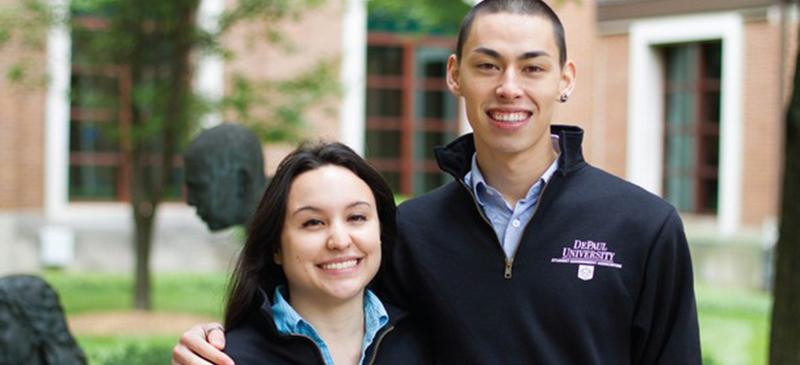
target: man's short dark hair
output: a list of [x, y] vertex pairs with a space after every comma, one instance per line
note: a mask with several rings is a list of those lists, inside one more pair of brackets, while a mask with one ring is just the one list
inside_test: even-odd
[[456, 53], [458, 60], [461, 60], [463, 48], [469, 35], [473, 21], [478, 15], [487, 14], [506, 13], [536, 16], [541, 16], [549, 20], [553, 26], [556, 43], [559, 49], [559, 64], [563, 67], [567, 58], [567, 53], [564, 28], [560, 20], [554, 11], [544, 1], [538, 0], [484, 0], [477, 4], [466, 14], [461, 23], [458, 35]]

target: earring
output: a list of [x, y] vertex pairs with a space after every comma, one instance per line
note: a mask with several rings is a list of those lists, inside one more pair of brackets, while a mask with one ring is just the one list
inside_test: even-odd
[[560, 95], [559, 101], [562, 103], [566, 102], [568, 100], [569, 96], [568, 94], [564, 93]]

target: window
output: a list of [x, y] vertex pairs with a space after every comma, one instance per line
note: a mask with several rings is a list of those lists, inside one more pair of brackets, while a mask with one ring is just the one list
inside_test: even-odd
[[[73, 28], [72, 39], [72, 60], [70, 102], [68, 193], [70, 201], [127, 201], [129, 193], [128, 183], [131, 169], [122, 152], [123, 143], [129, 138], [130, 119], [125, 112], [125, 105], [129, 105], [132, 89], [127, 68], [123, 65], [102, 65], [92, 61], [87, 50], [107, 25], [102, 17], [78, 11], [72, 15], [77, 26]], [[166, 199], [179, 199], [182, 195], [182, 159], [177, 155], [169, 185], [163, 194]]]
[[665, 113], [664, 194], [666, 199], [681, 211], [694, 213], [717, 214], [718, 186], [720, 111], [721, 46], [720, 41], [675, 45], [664, 47], [663, 52], [665, 63]]
[[383, 175], [395, 192], [407, 195], [424, 193], [446, 182], [449, 178], [438, 170], [432, 147], [445, 144], [456, 136], [458, 131], [456, 99], [449, 93], [445, 80], [447, 58], [451, 52], [449, 45], [451, 40], [407, 38], [384, 33], [369, 33], [367, 58], [366, 157]]

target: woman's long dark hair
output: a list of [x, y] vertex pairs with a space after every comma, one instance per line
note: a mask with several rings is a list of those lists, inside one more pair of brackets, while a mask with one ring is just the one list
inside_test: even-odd
[[[370, 188], [375, 198], [380, 225], [381, 242], [389, 242], [395, 237], [395, 205], [392, 191], [378, 172], [346, 145], [335, 142], [333, 143], [305, 143], [288, 155], [279, 165], [261, 200], [252, 220], [247, 229], [247, 238], [238, 260], [230, 281], [225, 311], [225, 327], [231, 329], [243, 323], [251, 311], [257, 310], [261, 303], [260, 289], [270, 296], [277, 285], [285, 284], [286, 280], [281, 267], [273, 262], [273, 256], [279, 249], [289, 191], [292, 183], [296, 177], [305, 172], [327, 165], [334, 165], [346, 168], [363, 180]], [[331, 190], [330, 194], [338, 193]]]

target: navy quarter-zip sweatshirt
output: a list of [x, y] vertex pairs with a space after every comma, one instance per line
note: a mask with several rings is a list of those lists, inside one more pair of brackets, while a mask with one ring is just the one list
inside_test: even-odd
[[530, 223], [525, 227], [518, 251], [507, 260], [494, 232], [463, 180], [474, 152], [473, 135], [465, 135], [436, 152], [440, 167], [456, 180], [429, 193], [403, 203], [398, 210], [398, 240], [385, 250], [381, 278], [385, 299], [405, 307], [427, 326], [436, 355], [442, 364], [533, 364], [618, 365], [637, 364], [692, 365], [701, 363], [698, 328], [690, 254], [680, 218], [675, 209], [659, 197], [584, 162], [581, 150], [583, 131], [575, 126], [552, 126], [552, 134], [559, 135], [559, 168], [543, 192]]

